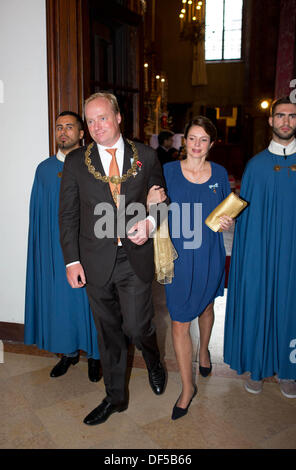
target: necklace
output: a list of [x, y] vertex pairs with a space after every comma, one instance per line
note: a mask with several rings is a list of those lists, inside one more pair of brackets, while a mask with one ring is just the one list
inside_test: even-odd
[[104, 176], [98, 171], [96, 169], [93, 165], [90, 156], [94, 143], [93, 141], [87, 148], [85, 154], [85, 165], [87, 166], [89, 173], [93, 175], [95, 179], [97, 179], [105, 183], [109, 183], [110, 182], [117, 185], [121, 183], [126, 181], [129, 177], [133, 176], [137, 171], [138, 151], [134, 143], [130, 139], [126, 139], [129, 144], [131, 145], [133, 153], [133, 161], [130, 169], [126, 173], [121, 176]]
[[[183, 165], [183, 171], [188, 172], [190, 178], [191, 178], [191, 182], [195, 183], [196, 184], [200, 184], [200, 180], [204, 179], [203, 178], [203, 174], [205, 170], [205, 168], [198, 170], [199, 175], [195, 177], [194, 172], [195, 174], [194, 169], [188, 168], [187, 167]], [[190, 179], [188, 180], [190, 181]], [[182, 168], [182, 165], [181, 166]]]

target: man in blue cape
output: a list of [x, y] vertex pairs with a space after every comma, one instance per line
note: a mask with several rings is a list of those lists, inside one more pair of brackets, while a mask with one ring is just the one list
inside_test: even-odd
[[245, 383], [246, 390], [251, 393], [260, 393], [262, 389], [263, 379], [277, 374], [282, 394], [289, 398], [296, 398], [296, 323], [295, 302], [296, 280], [296, 148], [295, 132], [296, 128], [296, 104], [291, 103], [288, 98], [281, 98], [272, 105], [269, 123], [272, 129], [272, 140], [269, 147], [251, 159], [248, 163], [243, 176], [241, 188], [241, 195], [249, 204], [236, 223], [229, 279], [225, 326], [224, 361], [240, 374], [250, 371], [250, 377]]
[[60, 185], [64, 162], [66, 157], [69, 152], [79, 147], [83, 134], [83, 121], [78, 114], [69, 111], [65, 111], [58, 116], [56, 123], [56, 139], [58, 147], [57, 154], [46, 159], [38, 165], [31, 194], [27, 266], [25, 316], [25, 344], [36, 344], [39, 348], [56, 353], [63, 353], [62, 358], [52, 370], [49, 376], [57, 377], [66, 373], [71, 364], [76, 364], [79, 360], [79, 350], [86, 351], [88, 359], [88, 374], [91, 381], [96, 382], [101, 378], [100, 361], [97, 339], [97, 333], [85, 289], [72, 289], [67, 281], [62, 251], [60, 246], [58, 218]]

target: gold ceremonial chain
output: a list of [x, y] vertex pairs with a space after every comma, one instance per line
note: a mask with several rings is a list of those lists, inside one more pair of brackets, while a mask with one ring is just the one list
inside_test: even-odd
[[90, 159], [91, 150], [95, 142], [92, 142], [87, 148], [85, 154], [85, 163], [87, 167], [89, 172], [94, 176], [94, 178], [99, 180], [105, 183], [109, 183], [110, 180], [114, 184], [119, 184], [126, 181], [130, 177], [134, 175], [137, 171], [138, 152], [136, 147], [134, 143], [128, 139], [125, 140], [131, 145], [133, 153], [133, 160], [131, 168], [124, 174], [121, 177], [117, 176], [103, 176], [98, 170], [97, 172], [95, 168], [92, 164], [91, 157]]

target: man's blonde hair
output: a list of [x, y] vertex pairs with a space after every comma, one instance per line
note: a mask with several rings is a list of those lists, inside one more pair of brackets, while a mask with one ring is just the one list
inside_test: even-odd
[[99, 92], [92, 94], [90, 97], [85, 100], [84, 106], [84, 110], [85, 112], [86, 105], [90, 102], [98, 98], [103, 98], [109, 101], [112, 107], [115, 114], [121, 113], [120, 112], [120, 111], [118, 103], [116, 96], [110, 93], [106, 92]]

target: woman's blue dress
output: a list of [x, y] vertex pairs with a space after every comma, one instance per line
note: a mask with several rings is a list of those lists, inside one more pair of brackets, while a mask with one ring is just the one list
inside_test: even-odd
[[[218, 296], [223, 295], [225, 278], [225, 251], [222, 232], [214, 232], [204, 224], [206, 218], [219, 203], [230, 193], [230, 189], [227, 172], [223, 167], [210, 161], [212, 172], [211, 176], [207, 182], [201, 184], [193, 183], [186, 179], [183, 174], [180, 161], [164, 164], [164, 172], [167, 188], [167, 193], [171, 202], [169, 213], [169, 226], [171, 238], [178, 255], [175, 261], [173, 282], [165, 286], [168, 310], [173, 321], [188, 322], [199, 316], [210, 303]], [[189, 241], [193, 246], [186, 247]], [[178, 234], [178, 223], [180, 228]]]

